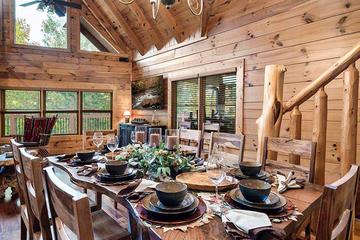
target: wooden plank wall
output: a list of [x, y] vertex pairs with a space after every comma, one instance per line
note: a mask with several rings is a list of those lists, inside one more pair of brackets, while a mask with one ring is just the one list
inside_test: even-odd
[[[319, 75], [360, 40], [360, 1], [356, 0], [286, 0], [268, 1], [264, 0], [248, 1], [227, 1], [217, 0], [209, 22], [209, 35], [207, 39], [198, 41], [188, 45], [184, 44], [177, 48], [159, 51], [155, 54], [148, 54], [144, 56], [136, 55], [133, 70], [133, 80], [148, 76], [161, 75], [167, 76], [180, 75], [184, 72], [190, 72], [200, 66], [206, 66], [209, 70], [219, 65], [231, 66], [234, 61], [245, 58], [244, 108], [243, 123], [246, 136], [246, 145], [245, 158], [254, 160], [257, 144], [256, 136], [257, 132], [255, 120], [260, 116], [263, 98], [264, 67], [269, 64], [284, 64], [287, 69], [285, 76], [284, 99], [287, 100]], [[340, 145], [339, 139], [341, 130], [342, 96], [342, 75], [326, 87], [326, 91], [329, 96], [329, 113], [328, 120], [326, 169], [327, 173], [327, 181], [331, 181], [339, 177]], [[303, 114], [302, 126], [303, 130], [302, 135], [304, 139], [311, 139], [312, 131], [313, 107], [313, 101], [309, 100], [300, 107]], [[289, 113], [284, 118], [281, 136], [289, 136]], [[164, 111], [162, 120], [166, 121], [166, 111]], [[147, 116], [147, 112], [142, 112], [138, 115]]]
[[[93, 90], [109, 90], [113, 92], [113, 128], [117, 128], [118, 123], [123, 120], [123, 111], [131, 109], [131, 91], [130, 85], [131, 63], [119, 62], [119, 58], [125, 54], [117, 55], [106, 53], [93, 53], [78, 51], [78, 47], [71, 47], [72, 51], [28, 47], [12, 46], [11, 34], [11, 17], [9, 1], [3, 0], [4, 8], [3, 20], [4, 43], [0, 47], [0, 88], [23, 88], [28, 89], [32, 88], [41, 89], [59, 89], [64, 90], [68, 89]], [[69, 135], [65, 136], [55, 136], [51, 138], [50, 147], [50, 151], [54, 153], [61, 152], [72, 152], [82, 149], [82, 135]], [[8, 138], [0, 138], [0, 142], [8, 142]], [[76, 45], [76, 41], [70, 39], [73, 43], [70, 45]]]

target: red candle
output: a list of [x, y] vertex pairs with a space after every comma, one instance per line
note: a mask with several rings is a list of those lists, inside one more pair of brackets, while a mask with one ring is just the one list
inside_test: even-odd
[[156, 147], [160, 145], [160, 141], [161, 137], [160, 134], [158, 134], [152, 133], [154, 134], [150, 134], [150, 136], [149, 145], [153, 147]]
[[135, 142], [138, 143], [144, 143], [145, 141], [145, 132], [135, 132]]
[[177, 141], [178, 137], [176, 136], [167, 136], [166, 147], [168, 150], [172, 150], [176, 147], [177, 143]]

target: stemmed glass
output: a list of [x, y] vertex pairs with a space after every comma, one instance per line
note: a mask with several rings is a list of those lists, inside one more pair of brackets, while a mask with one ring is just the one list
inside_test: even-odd
[[225, 179], [226, 175], [226, 173], [223, 164], [222, 165], [223, 159], [219, 154], [213, 153], [209, 158], [207, 161], [206, 167], [206, 171], [207, 175], [212, 182], [214, 183], [216, 190], [216, 203], [219, 203], [218, 187], [221, 182]]
[[99, 152], [99, 148], [103, 142], [103, 133], [101, 132], [94, 132], [93, 139], [93, 143], [95, 144], [97, 151], [98, 152]]
[[119, 142], [118, 137], [114, 135], [108, 135], [107, 138], [107, 147], [112, 153], [112, 161], [114, 158], [114, 153], [118, 146]]

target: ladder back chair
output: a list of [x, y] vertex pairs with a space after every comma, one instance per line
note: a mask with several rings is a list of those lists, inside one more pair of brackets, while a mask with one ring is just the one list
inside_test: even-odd
[[104, 147], [105, 144], [106, 146], [106, 136], [111, 135], [117, 135], [117, 131], [115, 128], [114, 130], [110, 130], [94, 131], [84, 131], [83, 136], [83, 150], [92, 150], [96, 149], [96, 147], [93, 142], [93, 136], [95, 132], [102, 132], [103, 136], [103, 142], [99, 148], [100, 149]]
[[194, 153], [195, 153], [196, 157], [200, 157], [201, 151], [200, 152], [201, 146], [201, 131], [199, 130], [184, 129], [180, 129], [179, 132], [179, 148], [183, 151]]
[[21, 227], [20, 238], [23, 240], [27, 240], [27, 233], [29, 233], [29, 236], [33, 236], [33, 229], [35, 219], [32, 211], [27, 207], [30, 206], [26, 188], [24, 177], [20, 151], [19, 149], [23, 147], [22, 143], [18, 143], [15, 139], [11, 139], [10, 142], [12, 147], [13, 155], [15, 170], [18, 186], [18, 190], [20, 202], [20, 217], [21, 215], [20, 223]]
[[34, 156], [27, 152], [25, 148], [20, 148], [21, 159], [23, 168], [24, 178], [24, 183], [26, 187], [29, 203], [28, 209], [31, 211], [35, 218], [34, 224], [34, 234], [41, 234], [42, 239], [47, 240], [52, 238], [49, 217], [47, 208], [46, 204], [42, 174], [42, 159]]
[[68, 186], [57, 177], [54, 172], [54, 167], [51, 166], [44, 169], [45, 179], [51, 213], [55, 225], [57, 238], [61, 240], [65, 239], [68, 240], [76, 239], [83, 240], [104, 239], [108, 240], [129, 239], [129, 234], [125, 228], [121, 227], [118, 223], [102, 210], [99, 210], [91, 213], [88, 200], [87, 195]]
[[220, 130], [220, 124], [218, 123], [203, 123], [202, 132], [201, 152], [205, 159], [206, 157], [204, 156], [208, 154], [210, 149], [211, 135], [212, 132], [219, 132]]
[[359, 178], [359, 166], [355, 165], [352, 165], [348, 173], [342, 177], [342, 178], [331, 184], [325, 185], [322, 200], [318, 225], [316, 239], [319, 240], [347, 240], [351, 239], [354, 214]]
[[[316, 147], [316, 143], [311, 141], [303, 140], [299, 140], [287, 138], [269, 137], [264, 137], [264, 144], [263, 157], [262, 164], [265, 169], [267, 166], [271, 166], [275, 169], [286, 172], [294, 171], [296, 175], [306, 179], [311, 183], [314, 183], [315, 159]], [[306, 167], [294, 164], [283, 162], [274, 161], [274, 159], [268, 159], [270, 151], [278, 153], [287, 154], [287, 155], [292, 154], [300, 156], [309, 159], [309, 167]]]
[[243, 162], [244, 146], [245, 140], [245, 136], [241, 134], [236, 134], [216, 132], [211, 133], [210, 151], [210, 155], [215, 153], [216, 149], [213, 147], [217, 144], [218, 148], [217, 150], [224, 156], [225, 165], [233, 167], [238, 167], [239, 162]]

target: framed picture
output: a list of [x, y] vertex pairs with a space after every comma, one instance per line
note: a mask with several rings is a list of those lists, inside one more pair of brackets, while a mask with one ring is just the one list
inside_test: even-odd
[[163, 78], [161, 75], [156, 77], [148, 78], [135, 81], [132, 82], [132, 109], [137, 110], [148, 110], [163, 109], [164, 104], [163, 103], [164, 93]]

